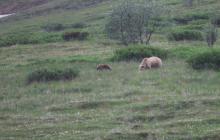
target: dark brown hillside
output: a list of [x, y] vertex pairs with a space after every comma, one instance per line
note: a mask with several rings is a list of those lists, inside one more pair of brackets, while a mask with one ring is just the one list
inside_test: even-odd
[[107, 0], [0, 0], [0, 14], [9, 14], [18, 12], [29, 11], [28, 13], [42, 13], [45, 11], [50, 11], [54, 9], [71, 9], [75, 10], [91, 6], [95, 5], [104, 1], [109, 1]]
[[9, 0], [5, 1], [7, 0], [3, 0], [1, 1], [0, 2], [0, 14], [8, 14], [17, 12], [26, 10], [36, 6], [42, 5], [48, 2], [50, 0]]

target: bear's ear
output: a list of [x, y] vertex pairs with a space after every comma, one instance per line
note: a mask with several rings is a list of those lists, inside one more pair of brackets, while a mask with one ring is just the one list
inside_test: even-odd
[[147, 61], [148, 59], [149, 58], [144, 58], [144, 61]]

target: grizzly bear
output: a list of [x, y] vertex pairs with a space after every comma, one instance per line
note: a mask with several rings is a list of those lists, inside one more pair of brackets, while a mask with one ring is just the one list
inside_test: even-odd
[[154, 68], [158, 68], [162, 66], [162, 60], [158, 57], [152, 56], [154, 57], [144, 58], [139, 66], [139, 70], [142, 71], [148, 69]]
[[107, 64], [98, 64], [96, 68], [98, 72], [99, 71], [107, 70], [111, 71], [113, 69]]

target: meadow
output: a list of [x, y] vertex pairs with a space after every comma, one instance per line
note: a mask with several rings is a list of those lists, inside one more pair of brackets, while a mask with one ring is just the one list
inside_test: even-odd
[[[140, 61], [110, 61], [117, 49], [126, 47], [113, 40], [109, 40], [103, 32], [106, 19], [104, 16], [111, 10], [110, 4], [114, 5], [116, 1], [107, 1], [92, 7], [89, 7], [78, 10], [58, 10], [48, 14], [36, 15], [30, 18], [24, 18], [23, 16], [13, 17], [0, 22], [0, 35], [5, 36], [13, 34], [17, 37], [21, 37], [20, 32], [25, 33], [37, 34], [37, 42], [17, 43], [0, 47], [0, 140], [68, 140], [72, 139], [83, 140], [91, 139], [98, 140], [216, 140], [220, 140], [220, 74], [218, 70], [207, 69], [205, 70], [194, 70], [187, 62], [187, 60], [198, 53], [205, 51], [210, 50], [204, 41], [169, 41], [165, 36], [169, 28], [165, 28], [162, 32], [157, 32], [153, 37], [151, 41], [151, 46], [161, 48], [168, 51], [167, 59], [163, 59], [163, 67], [159, 69], [155, 69], [139, 72], [138, 67]], [[27, 83], [27, 77], [32, 72], [43, 68], [54, 69], [59, 68], [63, 69], [72, 68], [77, 68], [79, 71], [79, 76], [71, 80]], [[166, 3], [173, 8], [174, 17], [184, 17], [182, 15], [190, 15], [197, 10], [212, 12], [218, 8], [220, 4], [217, 0], [206, 1], [197, 7], [186, 10], [178, 0], [173, 0]], [[66, 28], [61, 31], [51, 32], [47, 32], [42, 29], [42, 26], [52, 23], [63, 23], [65, 26], [80, 22], [86, 23], [86, 27], [81, 29], [71, 28]], [[67, 42], [61, 39], [61, 34], [67, 31], [88, 31], [90, 35], [86, 41], [71, 41]], [[96, 65], [100, 63], [107, 63], [111, 65], [113, 69], [112, 71], [100, 72], [96, 71]], [[57, 36], [49, 41], [43, 41], [38, 38], [46, 38], [54, 35]], [[170, 28], [185, 28], [187, 25], [178, 24]], [[218, 49], [220, 45], [218, 40], [213, 49]], [[4, 44], [4, 39], [0, 39], [0, 43]], [[190, 26], [196, 23], [194, 23], [190, 21]], [[18, 18], [17, 22], [12, 18]], [[178, 12], [181, 8], [182, 12]], [[197, 19], [202, 23], [201, 19]], [[30, 38], [30, 34], [26, 35]]]

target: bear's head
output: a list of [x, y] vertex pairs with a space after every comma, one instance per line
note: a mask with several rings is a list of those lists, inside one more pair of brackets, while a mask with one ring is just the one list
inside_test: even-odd
[[140, 72], [141, 71], [145, 70], [145, 65], [141, 65], [139, 68]]

